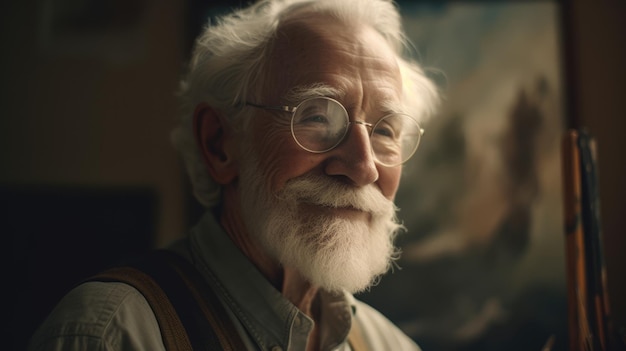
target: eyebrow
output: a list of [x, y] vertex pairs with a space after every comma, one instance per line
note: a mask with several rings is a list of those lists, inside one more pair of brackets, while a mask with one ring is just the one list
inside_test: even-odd
[[[320, 97], [329, 97], [339, 101], [343, 101], [346, 94], [344, 90], [333, 87], [325, 83], [315, 83], [295, 86], [288, 90], [283, 96], [284, 100], [291, 104], [298, 104], [303, 101], [311, 98]], [[407, 114], [405, 105], [401, 102], [386, 99], [380, 101], [379, 104], [381, 108], [379, 109], [383, 114], [398, 113], [402, 113]]]
[[402, 113], [407, 114], [405, 105], [401, 102], [389, 100], [383, 100], [381, 101], [380, 102], [381, 110], [385, 113], [387, 114], [392, 113]]
[[299, 85], [291, 88], [283, 95], [283, 99], [291, 103], [299, 103], [303, 101], [311, 98], [320, 97], [328, 97], [333, 98], [337, 100], [341, 100], [345, 95], [344, 91], [336, 88], [324, 83], [312, 83], [314, 84], [303, 85]]

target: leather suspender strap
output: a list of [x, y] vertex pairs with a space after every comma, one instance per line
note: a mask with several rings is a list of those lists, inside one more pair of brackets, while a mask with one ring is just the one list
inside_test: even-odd
[[[203, 321], [207, 321], [220, 345], [222, 350], [227, 351], [238, 351], [246, 349], [227, 311], [213, 290], [192, 264], [182, 257], [170, 251], [162, 250], [161, 254], [167, 257], [170, 263], [177, 271], [191, 293], [200, 310], [204, 317]], [[216, 348], [210, 348], [211, 351]]]
[[181, 256], [166, 250], [155, 250], [145, 257], [137, 261], [126, 264], [122, 267], [113, 268], [91, 277], [87, 281], [118, 281], [131, 285], [143, 294], [154, 312], [161, 332], [164, 345], [167, 350], [226, 350], [237, 351], [245, 348], [224, 307], [193, 265]]
[[120, 267], [118, 268], [113, 268], [98, 274], [86, 280], [87, 281], [122, 282], [131, 285], [141, 292], [148, 302], [154, 313], [158, 323], [162, 337], [163, 342], [166, 350], [192, 351], [193, 349], [184, 327], [179, 317], [164, 291], [159, 286], [151, 277], [140, 271], [131, 267]]

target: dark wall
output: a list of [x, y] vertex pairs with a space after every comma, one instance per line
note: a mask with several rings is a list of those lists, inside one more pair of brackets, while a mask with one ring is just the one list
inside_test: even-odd
[[567, 36], [565, 44], [567, 88], [570, 93], [568, 104], [569, 108], [569, 116], [574, 124], [587, 128], [596, 137], [598, 146], [599, 180], [602, 223], [611, 307], [616, 326], [626, 326], [626, 226], [626, 208], [623, 203], [626, 196], [626, 139], [623, 134], [626, 129], [626, 105], [624, 81], [626, 81], [626, 46], [624, 40], [626, 33], [626, 3], [617, 0], [599, 1], [573, 0], [567, 2], [564, 20]]

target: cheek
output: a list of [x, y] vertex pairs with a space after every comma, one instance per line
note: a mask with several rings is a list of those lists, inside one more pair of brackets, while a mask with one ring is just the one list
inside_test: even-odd
[[401, 177], [402, 167], [398, 166], [393, 168], [381, 167], [378, 168], [379, 174], [379, 178], [377, 182], [380, 188], [383, 195], [389, 199], [393, 200], [398, 189]]
[[311, 159], [311, 154], [301, 149], [293, 140], [290, 130], [283, 128], [259, 128], [255, 136], [253, 145], [254, 151], [258, 158], [260, 170], [263, 174], [263, 178], [267, 181], [271, 191], [275, 192], [281, 189], [288, 180], [304, 174], [310, 170], [314, 165], [314, 160]]

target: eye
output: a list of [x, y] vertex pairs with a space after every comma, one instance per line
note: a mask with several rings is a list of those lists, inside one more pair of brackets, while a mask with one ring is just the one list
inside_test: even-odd
[[320, 114], [314, 114], [310, 115], [303, 116], [299, 119], [299, 123], [308, 123], [312, 124], [316, 123], [321, 124], [328, 124], [329, 122], [327, 116]]
[[331, 119], [328, 114], [326, 110], [315, 105], [311, 106], [306, 106], [298, 111], [297, 112], [295, 118], [295, 122], [298, 124], [303, 125], [320, 127], [329, 125], [331, 123]]
[[383, 137], [393, 139], [395, 139], [396, 135], [396, 131], [395, 130], [392, 126], [387, 123], [383, 122], [376, 126], [374, 130], [373, 129], [373, 134]]

